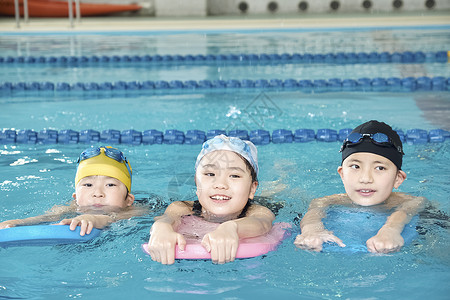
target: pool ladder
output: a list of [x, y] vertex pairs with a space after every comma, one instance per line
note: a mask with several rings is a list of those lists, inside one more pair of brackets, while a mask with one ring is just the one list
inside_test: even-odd
[[[15, 0], [14, 3], [15, 7], [15, 11], [16, 27], [20, 29], [20, 17], [19, 0]], [[73, 7], [72, 0], [68, 0], [68, 13], [69, 17], [70, 27], [74, 27]], [[80, 0], [74, 0], [75, 2], [75, 12], [77, 24], [81, 22], [80, 4]], [[28, 0], [23, 0], [24, 12], [24, 19], [25, 23], [28, 23], [29, 16], [28, 11]]]

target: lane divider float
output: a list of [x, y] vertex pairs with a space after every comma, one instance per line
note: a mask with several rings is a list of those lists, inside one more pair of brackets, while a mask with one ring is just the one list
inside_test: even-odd
[[383, 78], [379, 77], [375, 78], [341, 79], [337, 78], [312, 80], [280, 79], [263, 79], [255, 80], [245, 79], [239, 80], [235, 79], [229, 80], [203, 80], [197, 81], [193, 80], [183, 81], [178, 80], [166, 81], [135, 81], [127, 82], [123, 81], [111, 82], [78, 82], [74, 83], [64, 82], [6, 82], [0, 83], [0, 96], [13, 96], [42, 94], [57, 93], [59, 97], [64, 95], [93, 94], [115, 96], [122, 96], [127, 93], [134, 94], [156, 93], [160, 94], [217, 91], [254, 89], [280, 91], [299, 91], [307, 93], [346, 92], [401, 92], [438, 91], [450, 91], [450, 78], [441, 76], [433, 77], [422, 76], [417, 78], [413, 77], [400, 78], [396, 77]]
[[[92, 144], [97, 143], [116, 144], [139, 145], [167, 144], [172, 145], [176, 144], [195, 145], [201, 144], [206, 140], [218, 135], [223, 134], [230, 136], [238, 137], [245, 140], [249, 140], [258, 145], [290, 143], [323, 142], [330, 142], [343, 141], [353, 129], [347, 128], [338, 130], [332, 129], [320, 129], [316, 130], [303, 128], [294, 130], [284, 129], [278, 129], [274, 130], [270, 133], [268, 130], [260, 129], [248, 131], [246, 130], [234, 130], [228, 131], [216, 129], [206, 131], [198, 130], [189, 130], [185, 133], [176, 129], [171, 129], [164, 132], [154, 129], [150, 130], [138, 131], [133, 129], [120, 131], [113, 129], [98, 131], [90, 129], [78, 131], [70, 129], [62, 130], [45, 129], [38, 132], [31, 129], [20, 130], [6, 129], [0, 131], [0, 144]], [[402, 130], [396, 130], [402, 141], [414, 145], [432, 143], [442, 143], [450, 139], [450, 132], [443, 129], [433, 129], [428, 131], [423, 129], [410, 129], [405, 132]]]
[[78, 66], [76, 67], [90, 66], [123, 64], [164, 65], [228, 65], [291, 64], [363, 64], [386, 63], [404, 63], [408, 64], [427, 63], [447, 63], [449, 60], [448, 55], [448, 51], [434, 51], [430, 52], [416, 51], [407, 51], [403, 52], [349, 52], [327, 53], [284, 53], [280, 54], [274, 53], [246, 54], [209, 54], [205, 55], [201, 54], [187, 55], [124, 55], [60, 56], [12, 56], [0, 57], [0, 65], [21, 64], [44, 64], [64, 66]]

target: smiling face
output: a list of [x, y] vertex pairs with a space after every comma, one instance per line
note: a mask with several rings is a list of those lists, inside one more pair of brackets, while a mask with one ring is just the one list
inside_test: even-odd
[[125, 208], [132, 205], [135, 197], [131, 194], [127, 193], [127, 188], [122, 182], [115, 178], [100, 175], [96, 176], [90, 176], [82, 178], [78, 183], [76, 187], [76, 192], [72, 195], [79, 207], [85, 207], [89, 206], [94, 208], [111, 207]]
[[380, 155], [364, 152], [361, 152], [352, 154], [344, 160], [343, 165], [337, 168], [342, 180], [347, 194], [354, 203], [363, 206], [369, 206], [383, 203], [391, 194], [393, 188], [398, 188], [406, 178], [406, 174], [402, 170], [398, 170], [396, 166], [388, 159]]
[[202, 214], [222, 218], [227, 217], [236, 218], [241, 212], [247, 203], [249, 199], [253, 199], [258, 183], [252, 181], [251, 172], [242, 158], [234, 152], [225, 150], [221, 150], [211, 152], [205, 155], [200, 162], [196, 172], [197, 195], [203, 210]]

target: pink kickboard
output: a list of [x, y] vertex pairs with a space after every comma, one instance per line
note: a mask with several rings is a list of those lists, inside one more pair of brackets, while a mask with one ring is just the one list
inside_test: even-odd
[[[291, 224], [282, 222], [280, 223], [275, 223], [270, 231], [266, 235], [250, 238], [242, 239], [240, 240], [237, 253], [235, 258], [248, 258], [263, 255], [276, 249], [281, 242], [291, 234], [285, 229], [291, 228]], [[186, 239], [187, 245], [186, 243], [185, 251], [180, 251], [176, 245], [175, 259], [211, 259], [211, 255], [205, 249], [201, 244], [201, 239]], [[147, 243], [142, 245], [143, 251], [148, 254]]]

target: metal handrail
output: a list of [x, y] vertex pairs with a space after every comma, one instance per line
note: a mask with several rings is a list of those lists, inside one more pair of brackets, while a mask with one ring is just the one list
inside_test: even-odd
[[[15, 0], [14, 3], [15, 9], [15, 13], [16, 27], [20, 29], [20, 9], [19, 0]], [[68, 11], [70, 26], [74, 28], [73, 15], [73, 9], [72, 0], [68, 0]], [[81, 17], [80, 0], [75, 0], [75, 4], [76, 8], [75, 10], [77, 23], [81, 23]], [[27, 24], [29, 20], [28, 0], [23, 0], [24, 14], [24, 20]]]
[[[75, 0], [75, 15], [77, 23], [80, 23], [81, 21], [80, 2], [80, 0]], [[69, 17], [70, 25], [73, 29], [74, 26], [73, 9], [73, 7], [72, 0], [68, 0], [69, 12]]]
[[73, 20], [73, 9], [72, 0], [68, 0], [68, 15], [69, 19], [70, 27], [74, 27]]
[[14, 1], [15, 9], [15, 13], [16, 27], [19, 28], [20, 28], [20, 18], [19, 1], [17, 0]]
[[23, 2], [24, 8], [24, 19], [25, 23], [28, 23], [29, 19], [28, 3], [28, 0], [24, 0]]
[[75, 0], [76, 8], [76, 17], [77, 23], [80, 23], [81, 21], [81, 15], [80, 4], [80, 0]]

